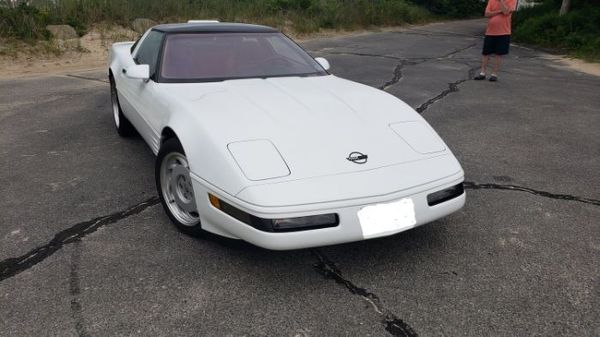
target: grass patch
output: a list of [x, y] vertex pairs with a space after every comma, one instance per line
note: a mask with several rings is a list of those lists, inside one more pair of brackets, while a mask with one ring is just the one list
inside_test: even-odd
[[412, 0], [414, 3], [426, 8], [432, 13], [443, 17], [454, 18], [481, 17], [484, 13], [486, 1], [482, 0]]
[[560, 0], [547, 0], [537, 6], [520, 10], [514, 16], [514, 30], [513, 34], [515, 41], [565, 52], [573, 56], [596, 62], [600, 61], [600, 1], [595, 0], [585, 1], [573, 1], [572, 10], [565, 15], [559, 17]]
[[482, 12], [482, 0], [26, 0], [0, 0], [0, 55], [17, 56], [18, 52], [33, 54], [38, 50], [39, 54], [58, 55], [74, 48], [62, 46], [60, 40], [53, 40], [46, 28], [49, 24], [66, 24], [72, 26], [80, 37], [92, 31], [99, 32], [103, 47], [114, 41], [135, 39], [127, 28], [135, 18], [148, 18], [160, 23], [173, 22], [184, 22], [191, 19], [217, 19], [223, 22], [242, 22], [268, 25], [295, 36], [309, 35], [324, 30], [330, 31], [341, 30], [347, 31], [386, 26], [395, 26], [429, 22], [440, 18], [457, 17], [468, 17]]
[[[103, 22], [125, 26], [129, 26], [135, 18], [149, 18], [159, 22], [181, 22], [190, 19], [218, 19], [222, 21], [246, 22], [270, 25], [281, 29], [285, 28], [296, 33], [313, 33], [323, 28], [330, 29], [352, 29], [424, 22], [432, 19], [429, 11], [407, 0], [185, 0], [30, 0], [14, 8], [2, 4], [0, 0], [0, 36], [16, 38], [23, 40], [48, 39], [48, 33], [44, 27], [49, 24], [68, 24], [75, 28], [80, 36], [86, 33], [91, 26]], [[464, 0], [475, 2], [479, 0]]]
[[14, 8], [7, 7], [6, 5], [2, 6], [0, 2], [0, 36], [7, 38], [14, 38], [29, 42], [40, 39], [50, 39], [50, 34], [45, 27], [50, 23], [50, 19], [47, 13], [42, 12], [38, 8], [30, 6], [24, 3]]
[[[12, 58], [16, 58], [23, 55], [32, 55], [48, 57], [55, 57], [63, 55], [67, 49], [67, 48], [61, 46], [55, 41], [51, 39], [46, 40], [30, 41], [25, 42], [21, 40], [12, 38], [6, 39], [0, 37], [0, 56], [6, 56]], [[71, 49], [83, 52], [87, 51], [82, 47], [78, 45]]]

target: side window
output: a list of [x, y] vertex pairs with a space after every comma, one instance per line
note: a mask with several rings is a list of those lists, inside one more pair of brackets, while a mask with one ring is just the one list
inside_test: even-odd
[[132, 55], [135, 49], [142, 37], [140, 36], [134, 43], [131, 47], [130, 50], [130, 52]]
[[148, 64], [150, 69], [150, 73], [151, 77], [154, 76], [156, 69], [158, 57], [164, 33], [156, 31], [151, 31], [145, 39], [141, 43], [135, 57], [135, 62], [138, 64]]
[[140, 42], [143, 41], [152, 30], [150, 29], [142, 34], [135, 42], [132, 46], [131, 49], [131, 54], [134, 55], [139, 47]]

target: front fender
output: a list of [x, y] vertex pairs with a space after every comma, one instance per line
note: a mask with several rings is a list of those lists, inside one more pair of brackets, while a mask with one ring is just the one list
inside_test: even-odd
[[134, 42], [121, 42], [115, 43], [111, 46], [109, 53], [108, 61], [109, 69], [108, 71], [112, 71], [115, 81], [117, 81], [117, 73], [120, 69], [128, 67], [134, 63], [133, 59], [131, 55], [130, 49]]
[[197, 114], [173, 114], [165, 128], [170, 128], [179, 140], [182, 146], [188, 161], [192, 178], [198, 181], [211, 189], [234, 196], [244, 188], [247, 184], [246, 178], [242, 174], [234, 160], [227, 150], [227, 144], [221, 144], [214, 141], [204, 129]]

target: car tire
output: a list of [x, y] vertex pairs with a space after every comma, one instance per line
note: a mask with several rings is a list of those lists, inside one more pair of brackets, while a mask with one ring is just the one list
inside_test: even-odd
[[109, 78], [110, 83], [111, 103], [111, 107], [113, 114], [113, 118], [117, 132], [122, 137], [129, 137], [135, 134], [136, 132], [134, 127], [128, 119], [124, 115], [120, 106], [116, 85], [112, 74]]
[[177, 138], [171, 138], [164, 142], [161, 147], [158, 154], [155, 167], [155, 177], [157, 190], [162, 206], [170, 219], [180, 231], [193, 236], [201, 236], [203, 233], [198, 212], [190, 174], [188, 161], [182, 146]]

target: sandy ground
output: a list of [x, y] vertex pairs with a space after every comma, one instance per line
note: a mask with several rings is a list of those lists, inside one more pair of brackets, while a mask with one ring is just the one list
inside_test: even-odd
[[120, 41], [135, 40], [139, 34], [131, 30], [120, 27], [112, 27], [108, 29], [101, 27], [95, 27], [87, 34], [80, 38], [80, 50], [75, 49], [67, 50], [60, 56], [48, 55], [34, 55], [22, 53], [16, 57], [10, 56], [0, 56], [0, 69], [2, 73], [0, 77], [8, 79], [13, 78], [26, 77], [53, 74], [63, 74], [82, 71], [102, 69], [106, 67], [110, 45], [114, 42]]
[[547, 59], [557, 61], [561, 64], [567, 67], [577, 71], [597, 76], [600, 76], [600, 63], [593, 63], [587, 62], [583, 60], [573, 58], [569, 58], [564, 56], [547, 54], [543, 56]]
[[[121, 27], [112, 27], [108, 29], [104, 27], [96, 27], [80, 39], [80, 44], [84, 51], [76, 50], [68, 50], [59, 56], [21, 54], [16, 57], [12, 56], [0, 56], [0, 79], [6, 79], [55, 74], [64, 74], [92, 70], [100, 70], [106, 67], [110, 45], [114, 42], [131, 40], [135, 40], [138, 36], [137, 32]], [[298, 42], [305, 42], [323, 38], [356, 36], [376, 32], [402, 31], [416, 27], [411, 25], [402, 27], [385, 27], [369, 30], [347, 31], [324, 30], [315, 34], [299, 36], [288, 34]], [[585, 73], [600, 76], [600, 63], [592, 63], [562, 55], [556, 55], [541, 53], [544, 59], [551, 60], [556, 67], [565, 67]], [[438, 22], [426, 26], [434, 28], [445, 23]], [[530, 49], [525, 47], [519, 48]]]

